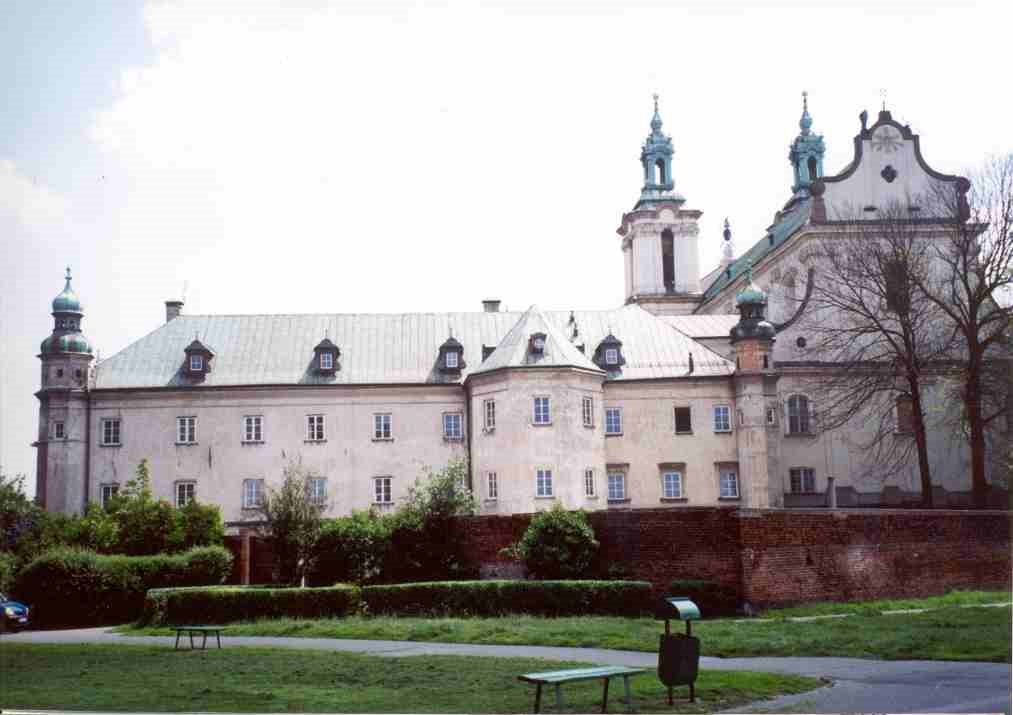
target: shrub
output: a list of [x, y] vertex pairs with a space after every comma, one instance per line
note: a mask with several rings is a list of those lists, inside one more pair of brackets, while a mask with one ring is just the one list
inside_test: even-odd
[[12, 591], [32, 608], [33, 623], [50, 626], [76, 626], [126, 622], [136, 619], [142, 611], [145, 593], [150, 588], [173, 586], [221, 584], [231, 571], [232, 554], [221, 546], [197, 548], [181, 554], [134, 557], [118, 555], [108, 556], [85, 550], [64, 547], [50, 551], [34, 559], [18, 575]]
[[513, 549], [524, 562], [529, 572], [537, 579], [558, 579], [577, 578], [586, 574], [596, 555], [599, 545], [583, 510], [567, 511], [558, 503], [549, 510], [537, 513], [532, 519], [520, 541]]
[[691, 579], [676, 579], [669, 584], [669, 596], [684, 596], [695, 602], [704, 618], [732, 615], [736, 613], [738, 602], [738, 590], [733, 586], [711, 581]]
[[550, 616], [592, 615], [635, 616], [654, 612], [651, 584], [641, 581], [543, 581], [490, 580], [484, 581], [432, 582], [363, 587], [362, 598], [368, 611], [374, 614], [458, 616], [499, 616], [516, 613]]
[[9, 593], [17, 571], [17, 558], [13, 553], [7, 552], [0, 552], [0, 592], [5, 594]]
[[220, 624], [262, 618], [315, 618], [340, 617], [356, 611], [359, 605], [359, 588], [350, 584], [323, 588], [264, 588], [252, 587], [186, 588], [154, 589], [148, 592], [140, 622], [149, 625]]
[[375, 580], [381, 572], [390, 541], [391, 520], [370, 511], [356, 511], [349, 516], [324, 521], [315, 548], [314, 564], [307, 579], [310, 586], [320, 586], [343, 582], [363, 584]]
[[109, 508], [118, 527], [117, 552], [135, 556], [176, 551], [180, 542], [176, 521], [176, 511], [166, 500], [155, 500], [150, 489], [150, 470], [146, 459], [137, 466], [135, 478], [127, 482], [122, 490], [110, 500]]
[[192, 500], [183, 507], [176, 510], [176, 542], [175, 546], [184, 551], [197, 547], [219, 545], [224, 542], [224, 529], [221, 517], [221, 512], [218, 506], [200, 503], [196, 500]]

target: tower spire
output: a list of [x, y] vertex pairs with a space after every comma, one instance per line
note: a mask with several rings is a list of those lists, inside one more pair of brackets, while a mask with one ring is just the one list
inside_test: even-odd
[[660, 115], [658, 93], [653, 93], [654, 111], [650, 123], [651, 131], [642, 145], [641, 158], [644, 174], [644, 184], [642, 189], [640, 202], [663, 199], [683, 201], [682, 197], [673, 193], [674, 185], [671, 162], [673, 153], [671, 138], [662, 132], [663, 122]]
[[802, 91], [803, 109], [798, 124], [800, 132], [790, 146], [789, 159], [793, 169], [793, 182], [792, 189], [793, 193], [808, 196], [808, 187], [815, 181], [823, 176], [822, 162], [825, 151], [825, 146], [821, 135], [814, 134], [811, 130], [813, 121], [808, 109], [808, 91]]
[[722, 270], [734, 262], [734, 247], [729, 219], [726, 217], [724, 221], [723, 239], [722, 246], [722, 257], [720, 263]]

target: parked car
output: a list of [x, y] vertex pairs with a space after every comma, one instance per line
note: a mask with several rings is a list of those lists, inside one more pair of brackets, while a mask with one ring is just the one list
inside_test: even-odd
[[15, 630], [21, 628], [26, 628], [29, 624], [29, 608], [24, 604], [11, 600], [4, 594], [0, 592], [0, 607], [3, 611], [2, 625], [3, 630]]

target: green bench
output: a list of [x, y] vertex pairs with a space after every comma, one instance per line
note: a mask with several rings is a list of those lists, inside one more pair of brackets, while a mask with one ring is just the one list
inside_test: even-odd
[[629, 682], [629, 677], [645, 672], [643, 669], [620, 666], [605, 666], [599, 667], [563, 670], [530, 673], [518, 676], [519, 681], [536, 684], [534, 707], [534, 713], [540, 713], [542, 685], [555, 685], [556, 709], [563, 710], [563, 698], [561, 686], [563, 683], [602, 679], [603, 683], [603, 694], [601, 712], [606, 713], [608, 694], [609, 680], [614, 677], [622, 677], [624, 682], [625, 700], [628, 710], [632, 711], [632, 701]]
[[175, 627], [176, 632], [175, 649], [179, 649], [179, 644], [180, 636], [184, 633], [188, 633], [190, 640], [190, 648], [194, 650], [194, 635], [198, 634], [203, 636], [202, 649], [206, 649], [208, 633], [212, 633], [216, 636], [218, 647], [221, 650], [221, 642], [220, 638], [221, 632], [227, 627], [219, 626], [209, 626], [187, 625]]

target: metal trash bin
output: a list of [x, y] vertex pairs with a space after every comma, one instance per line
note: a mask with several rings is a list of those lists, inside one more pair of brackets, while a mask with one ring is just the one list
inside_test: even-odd
[[[700, 610], [694, 602], [684, 597], [665, 597], [660, 607], [658, 617], [665, 620], [665, 633], [660, 635], [658, 667], [658, 678], [668, 687], [668, 704], [673, 705], [673, 686], [689, 685], [690, 702], [695, 702], [695, 681], [698, 675], [700, 652], [700, 640], [691, 634], [691, 621], [700, 619]], [[686, 622], [686, 635], [671, 633], [670, 622], [674, 619]]]

